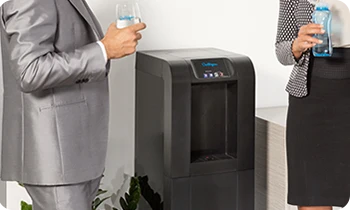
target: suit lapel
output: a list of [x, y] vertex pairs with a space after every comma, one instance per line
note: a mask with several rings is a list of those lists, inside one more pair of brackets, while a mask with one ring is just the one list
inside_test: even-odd
[[95, 33], [100, 39], [103, 37], [103, 33], [99, 24], [97, 20], [94, 16], [92, 12], [89, 8], [85, 0], [69, 0], [70, 2], [80, 14], [86, 21], [91, 27]]

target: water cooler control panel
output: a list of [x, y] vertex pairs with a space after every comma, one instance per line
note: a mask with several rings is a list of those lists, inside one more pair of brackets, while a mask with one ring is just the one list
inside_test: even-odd
[[201, 59], [197, 60], [192, 60], [192, 64], [194, 71], [195, 76], [200, 79], [211, 79], [226, 78], [231, 76], [231, 72], [229, 71], [228, 67], [225, 62], [224, 59]]

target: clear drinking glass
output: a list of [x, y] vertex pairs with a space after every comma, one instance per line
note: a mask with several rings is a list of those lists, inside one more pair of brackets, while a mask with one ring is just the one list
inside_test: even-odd
[[130, 0], [126, 1], [119, 2], [116, 6], [116, 22], [117, 28], [124, 28], [132, 25], [141, 22], [141, 16], [139, 6], [137, 2]]

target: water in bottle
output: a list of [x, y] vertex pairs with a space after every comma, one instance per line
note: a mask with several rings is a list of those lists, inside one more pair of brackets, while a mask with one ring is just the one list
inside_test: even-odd
[[332, 56], [333, 51], [331, 37], [331, 25], [332, 15], [330, 10], [328, 4], [325, 3], [321, 1], [321, 2], [317, 4], [314, 12], [312, 15], [313, 24], [314, 23], [323, 25], [323, 29], [325, 30], [325, 33], [321, 34], [315, 34], [314, 37], [318, 39], [324, 41], [320, 44], [316, 44], [313, 48], [312, 50], [315, 57], [328, 57]]

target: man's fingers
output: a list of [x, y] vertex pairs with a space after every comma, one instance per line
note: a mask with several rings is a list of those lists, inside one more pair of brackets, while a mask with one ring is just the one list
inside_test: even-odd
[[136, 33], [136, 40], [138, 40], [142, 39], [142, 35], [140, 33]]
[[136, 32], [142, 30], [146, 28], [146, 24], [142, 23], [138, 23], [136, 24], [135, 24], [129, 27], [130, 29]]

